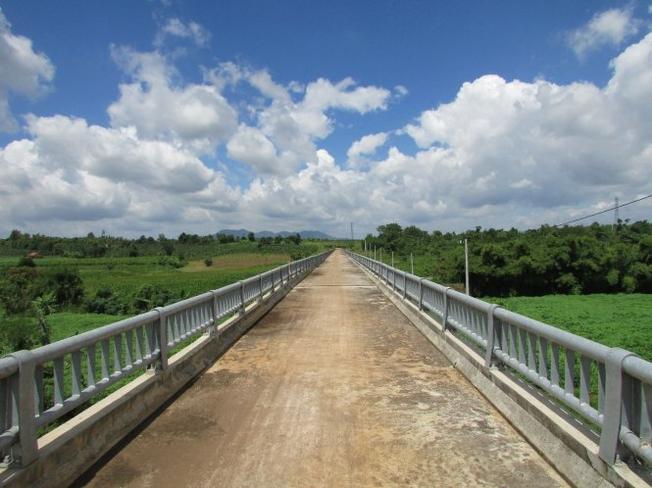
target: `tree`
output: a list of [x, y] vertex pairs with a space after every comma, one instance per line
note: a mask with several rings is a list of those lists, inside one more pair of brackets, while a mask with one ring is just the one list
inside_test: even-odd
[[247, 237], [249, 241], [254, 242], [256, 240], [255, 235], [253, 232], [249, 232]]
[[172, 241], [166, 239], [161, 241], [160, 242], [163, 250], [165, 254], [165, 255], [170, 256], [174, 253], [175, 247]]
[[56, 271], [49, 277], [47, 285], [48, 289], [52, 291], [56, 304], [61, 306], [76, 305], [80, 304], [84, 297], [84, 293], [83, 282], [79, 273], [76, 269], [68, 268], [64, 268]]
[[32, 306], [40, 331], [40, 339], [41, 345], [48, 345], [51, 341], [51, 328], [48, 322], [47, 317], [55, 311], [55, 300], [54, 295], [51, 291], [36, 298], [32, 301]]
[[30, 310], [32, 301], [39, 293], [37, 281], [38, 273], [36, 269], [31, 267], [19, 267], [15, 268], [10, 268], [6, 271], [4, 279], [0, 283], [0, 301], [6, 313], [10, 315], [25, 313]]

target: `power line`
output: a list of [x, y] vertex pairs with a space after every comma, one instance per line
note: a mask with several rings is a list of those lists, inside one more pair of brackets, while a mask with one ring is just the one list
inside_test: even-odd
[[580, 217], [561, 223], [555, 225], [555, 227], [558, 227], [581, 221], [582, 220], [603, 214], [641, 201], [650, 198], [652, 198], [652, 194], [650, 194], [622, 204], [615, 203], [617, 204], [609, 208]]

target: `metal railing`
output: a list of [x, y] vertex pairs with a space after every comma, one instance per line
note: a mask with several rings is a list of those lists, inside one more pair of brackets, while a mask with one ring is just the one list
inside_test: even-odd
[[652, 364], [623, 349], [608, 347], [549, 325], [506, 310], [498, 306], [475, 298], [361, 255], [348, 251], [349, 256], [374, 274], [389, 287], [422, 310], [431, 313], [442, 326], [442, 334], [451, 329], [482, 353], [485, 367], [500, 363], [568, 408], [587, 424], [599, 430], [599, 455], [606, 463], [613, 464], [619, 455], [625, 457], [632, 453], [649, 468], [652, 464]]
[[27, 465], [38, 457], [37, 441], [39, 429], [45, 427], [88, 401], [119, 381], [123, 381], [134, 372], [144, 372], [150, 364], [160, 371], [168, 367], [168, 356], [172, 349], [187, 340], [206, 332], [215, 336], [219, 322], [234, 314], [243, 313], [248, 305], [261, 300], [264, 295], [286, 285], [295, 277], [312, 270], [324, 261], [331, 251], [295, 261], [230, 285], [111, 324], [28, 351], [18, 351], [0, 359], [0, 452], [15, 464]]

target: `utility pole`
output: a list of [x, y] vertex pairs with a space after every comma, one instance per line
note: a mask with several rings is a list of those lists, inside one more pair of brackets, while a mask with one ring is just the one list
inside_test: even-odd
[[414, 268], [413, 255], [414, 254], [410, 253], [411, 267], [411, 274], [414, 275]]
[[394, 253], [392, 250], [391, 255], [391, 265], [393, 269], [394, 266]]
[[614, 224], [613, 226], [614, 230], [617, 229], [618, 225], [619, 217], [619, 198], [615, 196], [614, 216]]
[[469, 274], [468, 248], [468, 239], [466, 238], [464, 239], [465, 253], [465, 276], [466, 294], [470, 296]]

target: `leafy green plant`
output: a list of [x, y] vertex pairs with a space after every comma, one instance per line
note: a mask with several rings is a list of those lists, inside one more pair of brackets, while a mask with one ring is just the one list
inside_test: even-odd
[[174, 298], [172, 293], [169, 289], [156, 285], [145, 285], [140, 288], [134, 297], [133, 306], [136, 312], [140, 313], [160, 306], [164, 306]]
[[32, 308], [40, 330], [40, 341], [43, 346], [51, 342], [51, 328], [47, 317], [56, 311], [55, 304], [55, 298], [53, 292], [48, 292], [32, 300]]
[[129, 307], [118, 296], [114, 294], [111, 288], [107, 287], [103, 287], [96, 292], [94, 297], [88, 299], [85, 304], [85, 308], [88, 312], [100, 314], [106, 314], [115, 315], [127, 313]]

